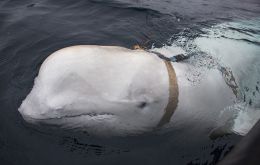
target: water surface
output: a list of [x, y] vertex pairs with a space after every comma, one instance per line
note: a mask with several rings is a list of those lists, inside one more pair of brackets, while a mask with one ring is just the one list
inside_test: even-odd
[[241, 137], [233, 134], [219, 138], [215, 140], [210, 139], [208, 135], [212, 128], [202, 123], [197, 124], [193, 127], [185, 124], [158, 134], [154, 133], [131, 137], [98, 138], [90, 136], [85, 132], [62, 131], [58, 129], [52, 130], [47, 127], [43, 127], [39, 130], [25, 123], [17, 110], [23, 100], [30, 91], [41, 64], [48, 55], [57, 50], [67, 46], [83, 44], [112, 45], [122, 46], [130, 48], [135, 44], [139, 44], [148, 48], [156, 48], [169, 54], [183, 53], [190, 57], [186, 62], [198, 68], [190, 74], [198, 84], [203, 77], [195, 75], [202, 75], [207, 70], [224, 67], [232, 71], [238, 85], [238, 97], [234, 100], [232, 105], [220, 110], [216, 118], [216, 123], [221, 125], [231, 118], [234, 124], [231, 129], [234, 133], [243, 134], [243, 130], [247, 130], [258, 118], [260, 103], [259, 91], [260, 85], [260, 36], [260, 2], [256, 0], [189, 0], [185, 1], [179, 0], [162, 0], [158, 1], [144, 0], [110, 0], [106, 1], [100, 0], [79, 1], [67, 0], [60, 1], [42, 0], [1, 0], [0, 5], [0, 74], [1, 78], [0, 85], [0, 105], [1, 109], [0, 122], [0, 158], [1, 164], [129, 164], [175, 164], [179, 165], [186, 164], [216, 164], [232, 147]]

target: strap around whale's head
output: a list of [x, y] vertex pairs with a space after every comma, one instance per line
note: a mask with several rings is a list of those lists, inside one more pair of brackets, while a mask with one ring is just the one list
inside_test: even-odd
[[165, 113], [164, 114], [157, 125], [157, 127], [160, 127], [169, 122], [173, 114], [177, 107], [178, 103], [178, 96], [179, 94], [177, 81], [176, 74], [172, 65], [170, 61], [168, 61], [164, 60], [168, 72], [169, 82], [169, 96], [168, 103], [165, 109]]

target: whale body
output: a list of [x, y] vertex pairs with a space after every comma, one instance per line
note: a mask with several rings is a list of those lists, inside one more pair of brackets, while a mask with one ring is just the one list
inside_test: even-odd
[[113, 46], [80, 45], [64, 48], [57, 51], [50, 55], [43, 63], [40, 68], [38, 76], [35, 79], [33, 88], [18, 109], [25, 120], [31, 123], [45, 123], [57, 125], [63, 128], [76, 129], [82, 129], [95, 134], [111, 134], [115, 135], [134, 134], [153, 130], [158, 124], [165, 112], [169, 98], [169, 80], [167, 68], [164, 61], [152, 53], [147, 52], [143, 50], [132, 50], [125, 48]]
[[232, 121], [234, 117], [233, 113], [227, 114], [218, 122], [218, 116], [229, 107], [234, 105], [237, 96], [229, 82], [225, 78], [225, 72], [221, 71], [216, 68], [206, 69], [196, 67], [186, 62], [167, 62], [154, 53], [143, 50], [133, 50], [121, 47], [113, 46], [80, 45], [64, 48], [53, 53], [42, 63], [38, 75], [35, 79], [33, 88], [24, 100], [18, 110], [24, 119], [28, 122], [34, 124], [45, 124], [57, 126], [59, 128], [83, 131], [93, 135], [104, 136], [117, 136], [134, 135], [157, 130], [170, 130], [157, 128], [170, 128], [179, 129], [192, 132], [210, 132], [212, 129], [213, 138], [234, 132]]

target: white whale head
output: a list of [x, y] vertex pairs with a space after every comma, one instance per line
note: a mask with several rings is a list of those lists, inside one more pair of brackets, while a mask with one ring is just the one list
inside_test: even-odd
[[[97, 135], [117, 135], [136, 134], [153, 130], [163, 119], [172, 114], [166, 111], [170, 99], [176, 100], [177, 89], [171, 83], [169, 75], [169, 67], [164, 61], [150, 53], [140, 50], [131, 50], [119, 47], [97, 46], [82, 46], [84, 45], [65, 48], [54, 53], [45, 60], [40, 69], [38, 76], [35, 80], [33, 89], [22, 103], [18, 110], [26, 121], [33, 123], [40, 122], [50, 124], [54, 124], [64, 128], [81, 129]], [[172, 85], [172, 93], [176, 94], [174, 98], [169, 90]]]

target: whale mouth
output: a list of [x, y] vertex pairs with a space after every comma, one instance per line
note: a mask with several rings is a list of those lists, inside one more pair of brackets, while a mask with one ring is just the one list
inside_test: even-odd
[[91, 113], [87, 113], [72, 115], [67, 115], [52, 117], [41, 118], [37, 118], [32, 116], [26, 115], [23, 114], [23, 117], [27, 119], [29, 119], [35, 121], [44, 121], [49, 120], [64, 119], [69, 119], [71, 118], [84, 117], [82, 116], [86, 117], [93, 118], [105, 116], [115, 116], [115, 114], [111, 113], [103, 112], [105, 113], [101, 113], [89, 112]]

